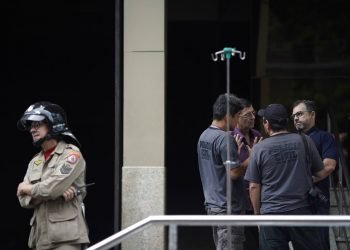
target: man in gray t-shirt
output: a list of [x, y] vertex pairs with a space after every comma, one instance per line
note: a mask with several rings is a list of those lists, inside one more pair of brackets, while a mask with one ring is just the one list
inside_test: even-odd
[[[243, 179], [243, 175], [247, 166], [247, 161], [240, 163], [238, 158], [237, 147], [230, 133], [236, 126], [239, 114], [243, 107], [239, 98], [234, 95], [229, 95], [223, 94], [218, 97], [213, 106], [213, 119], [211, 124], [201, 135], [198, 141], [197, 147], [199, 170], [205, 199], [204, 204], [208, 214], [212, 215], [227, 214], [228, 209], [226, 184], [227, 180], [227, 167], [230, 174], [231, 182], [231, 214], [242, 214], [245, 210], [245, 199]], [[231, 228], [230, 237], [227, 237], [228, 233], [227, 226], [213, 226], [213, 233], [214, 241], [217, 250], [243, 250], [244, 234], [244, 228], [236, 226]], [[227, 102], [229, 97], [229, 115], [226, 114]], [[227, 238], [231, 238], [230, 245]], [[228, 160], [230, 164], [225, 164]], [[229, 154], [226, 153], [229, 148]], [[227, 247], [231, 245], [230, 249]]]
[[[205, 208], [218, 208], [224, 210], [227, 208], [226, 178], [226, 169], [224, 163], [227, 159], [227, 137], [229, 134], [225, 131], [211, 125], [202, 134], [199, 139], [198, 148], [198, 155], [199, 167], [205, 199]], [[243, 178], [238, 178], [232, 182], [231, 188], [232, 210], [233, 213], [240, 214], [244, 209], [245, 196], [244, 189]], [[229, 142], [230, 154], [232, 163], [230, 167], [233, 169], [241, 167], [238, 157], [237, 148], [231, 136]]]
[[306, 164], [306, 155], [302, 138], [299, 134], [286, 132], [271, 136], [255, 146], [246, 174], [245, 178], [251, 182], [257, 183], [261, 183], [261, 200], [260, 213], [263, 214], [285, 212], [296, 209], [310, 206], [307, 197], [308, 192], [312, 186], [312, 177], [311, 172], [314, 173], [322, 170], [322, 162], [318, 155], [316, 148], [309, 137], [305, 137], [309, 146], [312, 165], [312, 170]]
[[[316, 148], [311, 139], [305, 136], [305, 145], [301, 135], [288, 132], [287, 128], [288, 124], [288, 113], [284, 106], [280, 104], [271, 104], [258, 112], [259, 116], [263, 117], [263, 122], [264, 130], [270, 137], [264, 140], [253, 148], [247, 170], [244, 178], [250, 182], [249, 187], [251, 199], [255, 214], [277, 214], [282, 215], [286, 214], [303, 215], [312, 213], [308, 199], [308, 193], [312, 185], [312, 175], [322, 178], [326, 178], [327, 174], [325, 170]], [[260, 227], [260, 246], [264, 249], [288, 249], [288, 242], [291, 241], [295, 249], [320, 249], [319, 232], [313, 228], [297, 227]], [[309, 152], [309, 157], [310, 165], [307, 161], [307, 152]]]

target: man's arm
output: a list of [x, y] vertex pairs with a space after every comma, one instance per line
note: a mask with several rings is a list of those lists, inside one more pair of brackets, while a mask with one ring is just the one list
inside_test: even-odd
[[328, 176], [335, 170], [336, 166], [336, 160], [328, 158], [326, 158], [323, 160], [324, 168], [321, 174], [323, 177], [324, 178], [320, 178], [316, 176], [313, 176], [313, 181], [316, 182], [317, 182], [323, 179]]
[[236, 168], [232, 168], [230, 171], [230, 174], [231, 180], [236, 180], [242, 176], [245, 172], [248, 166], [249, 160], [249, 158], [246, 159], [246, 160], [242, 162], [240, 166]]
[[323, 168], [317, 172], [314, 173], [313, 177], [312, 177], [314, 182], [319, 181], [329, 176], [329, 173], [327, 169], [325, 168]]
[[25, 181], [21, 182], [18, 186], [17, 191], [17, 196], [22, 196], [27, 195], [31, 196], [31, 192], [32, 188], [33, 185]]
[[327, 177], [335, 170], [336, 164], [336, 160], [335, 160], [331, 158], [326, 158], [322, 159], [316, 147], [315, 143], [313, 143], [310, 137], [305, 136], [304, 138], [307, 138], [308, 141], [309, 155], [311, 159], [311, 166], [313, 174], [312, 178], [313, 178], [314, 183], [315, 182], [319, 181]]
[[240, 167], [231, 169], [231, 171], [230, 175], [232, 180], [236, 180], [243, 175], [244, 175], [248, 166], [252, 149], [252, 148], [249, 147], [249, 145], [244, 145], [247, 147], [248, 151], [249, 154], [247, 159], [246, 159], [241, 163]]
[[[20, 197], [27, 196], [31, 196], [32, 188], [33, 190], [33, 185], [27, 182], [21, 182], [18, 186], [17, 192], [17, 196]], [[77, 194], [76, 188], [74, 186], [70, 186], [62, 195], [66, 201], [72, 200]]]
[[33, 198], [31, 195], [31, 190], [33, 185], [27, 182], [28, 181], [22, 181], [18, 186], [17, 190], [17, 194], [20, 204], [23, 208], [33, 208], [42, 202], [41, 201], [40, 199]]
[[254, 212], [255, 215], [259, 215], [260, 213], [260, 207], [261, 189], [261, 185], [257, 183], [250, 182], [249, 185], [249, 191], [250, 197]]

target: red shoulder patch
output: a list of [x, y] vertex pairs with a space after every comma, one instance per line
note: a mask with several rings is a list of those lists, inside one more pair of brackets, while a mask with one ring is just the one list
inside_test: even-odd
[[80, 154], [78, 152], [74, 152], [74, 151], [70, 153], [65, 157], [67, 158], [67, 162], [71, 164], [75, 164], [79, 159], [80, 158]]

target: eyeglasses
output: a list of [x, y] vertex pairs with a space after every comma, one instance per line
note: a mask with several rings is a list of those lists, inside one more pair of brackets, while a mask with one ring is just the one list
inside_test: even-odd
[[240, 117], [247, 118], [255, 117], [256, 116], [256, 112], [254, 111], [250, 112], [248, 112], [244, 114], [241, 114]]
[[305, 116], [303, 115], [307, 112], [314, 112], [312, 111], [300, 111], [296, 113], [291, 115], [291, 119], [299, 118], [303, 116]]
[[45, 124], [43, 123], [45, 122], [39, 121], [33, 121], [30, 126], [30, 129], [38, 129]]

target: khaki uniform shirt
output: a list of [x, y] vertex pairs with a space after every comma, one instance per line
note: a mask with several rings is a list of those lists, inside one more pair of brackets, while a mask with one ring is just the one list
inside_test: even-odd
[[86, 194], [86, 188], [82, 188], [80, 195], [69, 201], [65, 201], [62, 195], [72, 184], [79, 188], [85, 184], [85, 161], [80, 151], [76, 146], [60, 141], [46, 162], [42, 151], [39, 153], [30, 161], [24, 180], [34, 185], [30, 196], [28, 195], [19, 197], [21, 206], [27, 208], [34, 208], [34, 213], [30, 223], [31, 227], [31, 231], [28, 244], [30, 248], [41, 249], [49, 249], [64, 244], [76, 244], [89, 243], [88, 230], [85, 219], [82, 213], [81, 203]]

